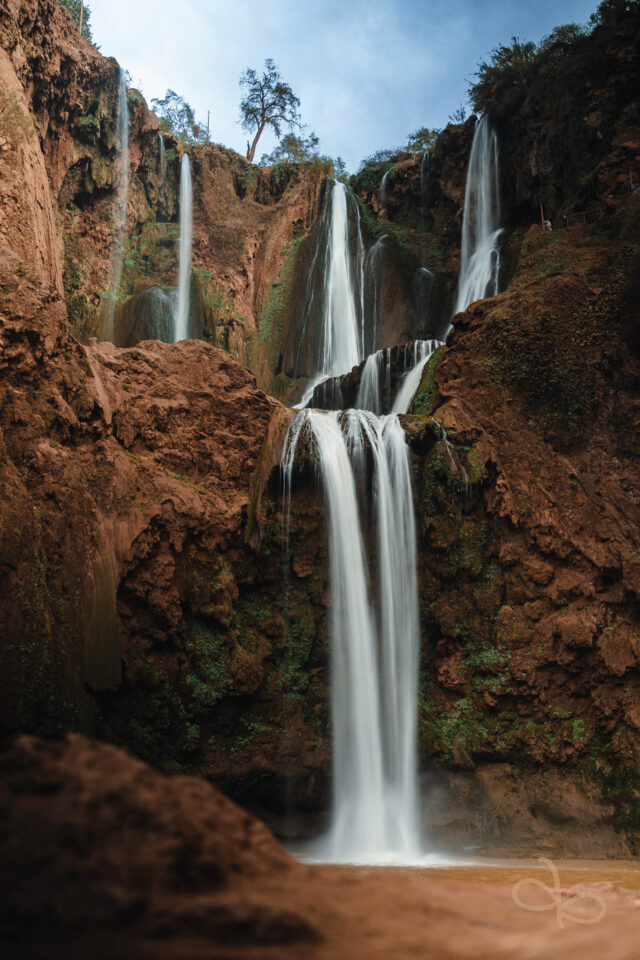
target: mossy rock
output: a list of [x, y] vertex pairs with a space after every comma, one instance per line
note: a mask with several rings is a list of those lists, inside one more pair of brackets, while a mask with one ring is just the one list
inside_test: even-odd
[[444, 344], [434, 352], [425, 365], [419, 386], [410, 409], [410, 413], [422, 416], [431, 416], [438, 405], [440, 399], [435, 380], [435, 375], [447, 352], [447, 348]]

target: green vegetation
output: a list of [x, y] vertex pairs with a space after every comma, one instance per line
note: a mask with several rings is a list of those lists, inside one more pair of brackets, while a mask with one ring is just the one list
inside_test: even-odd
[[438, 129], [434, 129], [426, 127], [422, 127], [410, 134], [407, 142], [406, 149], [409, 153], [423, 152], [426, 150], [433, 151], [441, 131]]
[[411, 406], [410, 413], [425, 416], [431, 415], [437, 404], [437, 388], [435, 382], [435, 375], [447, 351], [447, 347], [443, 345], [436, 350], [426, 363], [419, 386]]
[[273, 60], [269, 58], [265, 60], [262, 77], [258, 77], [255, 70], [249, 68], [241, 75], [240, 84], [246, 93], [241, 101], [240, 108], [242, 130], [254, 134], [252, 142], [247, 144], [246, 160], [253, 161], [258, 141], [266, 128], [270, 127], [279, 139], [283, 126], [301, 129], [301, 123], [299, 111], [300, 101], [294, 94], [291, 88], [282, 78], [278, 68]]
[[303, 236], [291, 241], [283, 251], [283, 263], [277, 277], [271, 284], [266, 299], [263, 303], [259, 316], [258, 333], [259, 340], [267, 346], [272, 367], [275, 367], [292, 303], [292, 296], [294, 287], [295, 269], [297, 256], [305, 237]]
[[93, 44], [92, 33], [90, 23], [91, 12], [87, 4], [82, 0], [60, 0], [61, 5], [69, 12], [74, 22], [81, 26], [81, 34], [84, 39]]
[[272, 165], [281, 163], [285, 161], [289, 163], [300, 163], [308, 160], [317, 154], [317, 147], [320, 139], [312, 132], [306, 137], [302, 135], [298, 136], [292, 132], [283, 136], [271, 154], [262, 156], [261, 165]]
[[184, 98], [178, 95], [175, 91], [168, 89], [164, 98], [160, 99], [155, 98], [151, 102], [153, 110], [159, 117], [161, 130], [166, 133], [171, 133], [180, 141], [183, 147], [191, 144], [207, 142], [208, 136], [207, 125], [197, 121], [193, 109]]
[[494, 117], [514, 114], [533, 87], [544, 88], [552, 76], [561, 79], [565, 70], [567, 55], [575, 55], [581, 52], [590, 33], [601, 26], [615, 26], [625, 23], [638, 14], [639, 0], [604, 0], [590, 19], [590, 29], [574, 24], [559, 26], [538, 45], [513, 37], [510, 44], [499, 44], [492, 52], [489, 60], [480, 63], [477, 73], [477, 82], [471, 86], [470, 95], [475, 110]]

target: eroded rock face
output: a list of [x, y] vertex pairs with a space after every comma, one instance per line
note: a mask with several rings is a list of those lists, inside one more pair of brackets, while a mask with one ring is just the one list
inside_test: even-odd
[[[13, 218], [4, 222], [0, 346], [1, 395], [0, 404], [0, 613], [3, 732], [32, 729], [52, 735], [73, 728], [122, 739], [146, 757], [171, 768], [196, 768], [272, 809], [285, 811], [292, 795], [315, 816], [327, 806], [328, 745], [324, 647], [313, 640], [325, 634], [323, 544], [318, 544], [313, 564], [283, 589], [281, 516], [265, 490], [287, 420], [286, 409], [258, 389], [253, 375], [226, 352], [199, 340], [172, 345], [149, 341], [125, 351], [108, 344], [83, 348], [69, 333], [61, 280], [61, 256], [51, 182], [65, 177], [52, 162], [55, 143], [69, 134], [69, 117], [61, 116], [60, 85], [66, 85], [71, 101], [95, 68], [109, 91], [116, 69], [83, 43], [57, 3], [2, 9], [2, 41], [11, 55], [1, 62], [12, 91], [13, 141], [0, 154], [3, 188], [14, 201]], [[318, 539], [318, 491], [309, 499], [306, 550]], [[49, 177], [32, 117], [44, 129]], [[295, 642], [290, 645], [284, 617], [296, 612]], [[276, 231], [266, 241], [275, 257], [280, 235]], [[24, 36], [38, 42], [42, 67]], [[85, 225], [92, 244], [96, 236], [90, 216]]]
[[[318, 545], [313, 576], [308, 569], [283, 587], [281, 516], [265, 494], [259, 506], [250, 488], [273, 417], [286, 426], [286, 411], [256, 388], [254, 378], [225, 352], [195, 340], [171, 346], [154, 341], [124, 351], [107, 344], [84, 349], [65, 334], [63, 308], [49, 305], [31, 322], [16, 319], [3, 325], [3, 397], [0, 442], [2, 567], [2, 724], [6, 730], [36, 729], [53, 735], [70, 728], [96, 730], [130, 744], [141, 755], [172, 768], [198, 768], [237, 794], [252, 793], [255, 804], [285, 810], [287, 788], [300, 795], [300, 803], [316, 813], [326, 805], [327, 735], [326, 649], [315, 638], [326, 635], [324, 597], [326, 546], [320, 539], [318, 491], [308, 502], [309, 524]], [[253, 529], [262, 533], [259, 549], [248, 544], [250, 517]], [[290, 639], [284, 618], [297, 619]]]
[[[484, 764], [499, 761], [510, 764], [505, 786], [516, 769], [528, 806], [558, 840], [562, 832], [546, 814], [544, 772], [566, 778], [568, 791], [582, 796], [594, 823], [591, 840], [603, 850], [603, 832], [615, 826], [620, 838], [610, 837], [611, 850], [638, 844], [638, 699], [639, 695], [637, 560], [640, 524], [636, 437], [639, 377], [637, 275], [640, 252], [637, 207], [616, 212], [636, 225], [602, 247], [596, 232], [584, 226], [549, 236], [533, 227], [525, 237], [515, 281], [500, 298], [478, 302], [457, 318], [446, 348], [429, 362], [412, 410], [432, 415], [444, 425], [452, 444], [429, 433], [411, 439], [420, 457], [416, 482], [420, 529], [421, 599], [424, 630], [421, 752], [470, 773], [481, 795]], [[536, 835], [524, 816], [520, 824], [524, 838]]]
[[[0, 8], [0, 67], [9, 98], [10, 138], [0, 145], [2, 205], [0, 228], [0, 695], [3, 731], [37, 730], [52, 736], [73, 728], [115, 739], [168, 770], [200, 771], [289, 834], [317, 831], [328, 808], [330, 753], [327, 610], [330, 603], [323, 497], [311, 462], [300, 463], [286, 555], [278, 459], [289, 414], [230, 353], [204, 342], [82, 346], [70, 335], [62, 285], [71, 275], [59, 242], [63, 226], [84, 244], [73, 256], [88, 269], [76, 291], [85, 306], [91, 289], [104, 284], [112, 245], [116, 66], [83, 43], [55, 0]], [[406, 429], [413, 447], [420, 543], [423, 638], [420, 761], [444, 767], [449, 808], [464, 810], [448, 835], [464, 842], [477, 840], [468, 804], [483, 799], [482, 834], [490, 843], [514, 843], [538, 821], [571, 853], [621, 852], [638, 841], [638, 698], [638, 288], [638, 208], [622, 204], [591, 228], [547, 235], [519, 229], [512, 240], [515, 281], [501, 298], [476, 304], [458, 318], [448, 345], [429, 362]], [[292, 184], [285, 199], [266, 174], [255, 183], [230, 152], [206, 147], [194, 157], [194, 179], [203, 178], [194, 242], [201, 268], [222, 279], [249, 326], [227, 310], [221, 340], [265, 378], [274, 376], [296, 302], [294, 294], [310, 249], [322, 182]], [[132, 189], [129, 216], [140, 240], [168, 251], [175, 208], [159, 189], [153, 149], [158, 131], [141, 99], [132, 97]], [[442, 195], [432, 213], [434, 237], [439, 209], [452, 237], [464, 194], [464, 144], [471, 140], [472, 125], [448, 130], [452, 154], [433, 169]], [[575, 830], [558, 828], [558, 782], [571, 785], [573, 820], [587, 816], [594, 847], [574, 847]], [[411, 157], [399, 170], [388, 210], [400, 222], [419, 184], [420, 169]], [[630, 139], [597, 167], [598, 184], [618, 183], [635, 149]], [[396, 249], [395, 292], [412, 280], [418, 248]], [[96, 124], [76, 128], [97, 88]], [[169, 279], [171, 257], [158, 254], [156, 279]], [[443, 274], [455, 274], [454, 246], [442, 252]], [[501, 817], [505, 794], [515, 792], [508, 828]]]
[[[20, 243], [47, 258], [47, 276], [65, 291], [72, 333], [84, 342], [102, 334], [102, 319], [113, 283], [112, 261], [122, 220], [118, 194], [123, 169], [117, 132], [119, 69], [115, 59], [107, 59], [79, 36], [77, 27], [57, 0], [38, 0], [25, 4], [9, 1], [0, 8], [0, 43], [3, 79], [21, 142], [20, 161], [31, 172], [21, 196], [3, 175], [2, 217], [19, 223], [29, 202], [35, 227], [15, 240], [18, 250], [8, 245], [2, 257], [11, 271], [17, 266], [11, 255], [22, 256]], [[293, 269], [297, 249], [314, 225], [322, 177], [301, 177], [293, 167], [274, 172], [250, 164], [231, 150], [208, 144], [190, 146], [194, 194], [193, 283], [190, 334], [226, 347], [255, 373], [263, 387], [286, 390], [289, 385], [276, 380], [279, 353], [287, 331], [274, 324], [275, 300], [280, 309], [285, 284], [286, 300], [298, 297]], [[128, 90], [129, 132], [129, 185], [123, 270], [116, 319], [116, 343], [127, 346], [143, 338], [149, 325], [142, 315], [139, 330], [131, 318], [132, 300], [154, 285], [177, 286], [178, 203], [181, 147], [174, 137], [165, 133], [165, 170], [160, 169], [159, 122], [137, 90]], [[15, 155], [12, 143], [8, 155], [1, 154], [4, 166]]]

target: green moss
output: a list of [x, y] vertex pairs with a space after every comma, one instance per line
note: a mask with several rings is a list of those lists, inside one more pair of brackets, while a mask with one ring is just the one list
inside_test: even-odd
[[287, 638], [286, 654], [277, 680], [288, 698], [300, 699], [307, 690], [310, 682], [309, 663], [316, 636], [316, 624], [312, 609], [309, 604], [302, 605], [298, 599], [293, 597], [291, 587], [287, 590], [289, 615], [286, 634]]
[[261, 342], [266, 345], [272, 369], [276, 367], [285, 329], [287, 325], [287, 315], [291, 308], [294, 288], [295, 269], [297, 256], [305, 236], [293, 240], [286, 246], [283, 252], [283, 262], [276, 279], [272, 282], [261, 309], [258, 322], [258, 337]]
[[186, 683], [191, 702], [191, 707], [196, 714], [210, 710], [223, 698], [231, 685], [229, 670], [232, 652], [228, 638], [222, 634], [215, 633], [210, 627], [203, 623], [193, 626], [190, 639], [189, 661], [190, 671], [187, 676]]
[[75, 128], [76, 133], [79, 139], [84, 142], [90, 144], [96, 144], [100, 137], [101, 127], [99, 117], [89, 114], [81, 117], [76, 121]]
[[625, 833], [634, 844], [636, 851], [640, 846], [640, 777], [634, 748], [629, 742], [625, 731], [619, 730], [610, 738], [604, 739], [598, 735], [591, 738], [589, 758], [582, 767], [585, 776], [596, 783], [600, 789], [603, 800], [614, 805], [614, 824], [617, 831]]
[[253, 163], [248, 163], [241, 172], [240, 177], [241, 190], [243, 197], [247, 197], [254, 198], [256, 190], [261, 174], [261, 168]]
[[438, 401], [438, 394], [435, 382], [435, 375], [447, 352], [447, 347], [443, 345], [434, 352], [425, 365], [419, 386], [410, 409], [411, 413], [423, 416], [430, 416], [436, 408]]

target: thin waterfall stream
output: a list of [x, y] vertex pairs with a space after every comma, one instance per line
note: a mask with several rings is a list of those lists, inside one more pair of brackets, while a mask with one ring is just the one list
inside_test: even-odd
[[159, 172], [161, 185], [164, 185], [166, 177], [166, 151], [164, 138], [161, 132], [158, 133], [159, 143]]
[[180, 229], [179, 252], [179, 279], [175, 320], [174, 338], [176, 342], [187, 338], [189, 330], [189, 311], [192, 247], [192, 190], [191, 171], [189, 155], [184, 151], [181, 161], [180, 196]]
[[112, 262], [112, 270], [111, 287], [102, 320], [102, 335], [105, 340], [112, 341], [114, 336], [114, 320], [118, 295], [123, 271], [129, 184], [129, 114], [125, 71], [120, 67], [119, 75], [117, 134], [120, 147], [120, 177], [117, 195], [117, 219], [116, 238]]
[[[360, 267], [355, 270], [351, 263], [347, 190], [344, 184], [336, 180], [331, 184], [330, 215], [326, 243], [324, 275], [322, 286], [322, 322], [320, 334], [320, 344], [315, 371], [298, 406], [303, 409], [310, 400], [316, 387], [325, 380], [348, 372], [363, 359], [363, 345], [360, 321], [361, 305], [362, 272]], [[362, 263], [361, 240], [358, 223], [359, 259]], [[316, 261], [320, 251], [316, 251]]]
[[487, 296], [495, 296], [498, 292], [500, 261], [499, 239], [502, 233], [500, 226], [500, 199], [498, 165], [498, 139], [485, 117], [481, 117], [476, 126], [471, 150], [466, 184], [461, 243], [461, 264], [453, 315], [464, 310], [472, 303]]

